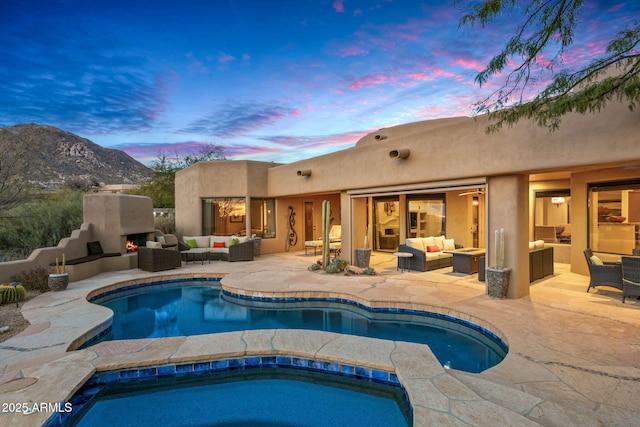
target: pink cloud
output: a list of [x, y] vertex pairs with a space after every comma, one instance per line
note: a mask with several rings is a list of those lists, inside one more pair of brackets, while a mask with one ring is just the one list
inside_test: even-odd
[[451, 65], [455, 66], [459, 66], [464, 68], [479, 71], [480, 71], [484, 68], [479, 64], [480, 63], [476, 60], [461, 58], [457, 58], [459, 59], [454, 60]]
[[343, 57], [360, 56], [365, 55], [369, 53], [368, 50], [363, 49], [357, 46], [344, 46], [346, 47], [339, 48], [338, 51], [338, 56]]
[[420, 73], [410, 73], [406, 75], [409, 78], [413, 80], [420, 81], [424, 81], [433, 80], [433, 77], [430, 76], [423, 72], [418, 72]]
[[348, 87], [353, 90], [357, 90], [361, 89], [366, 86], [370, 86], [384, 84], [390, 80], [388, 76], [383, 74], [374, 74], [372, 75], [368, 75], [358, 79], [351, 83], [352, 84]]
[[235, 60], [236, 59], [234, 56], [224, 53], [220, 53], [220, 54], [218, 57], [218, 62], [221, 64], [226, 64]]
[[344, 13], [344, 9], [343, 0], [334, 0], [333, 5], [334, 10], [339, 13]]

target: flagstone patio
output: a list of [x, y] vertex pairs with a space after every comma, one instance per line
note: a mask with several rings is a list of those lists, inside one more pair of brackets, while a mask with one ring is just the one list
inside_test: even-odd
[[[462, 277], [446, 274], [451, 268], [425, 272], [398, 272], [392, 254], [376, 253], [371, 260], [379, 275], [350, 277], [309, 272], [305, 269], [317, 258], [298, 252], [260, 256], [254, 262], [190, 264], [169, 272], [151, 273], [135, 270], [111, 272], [70, 284], [65, 292], [47, 293], [26, 302], [21, 310], [32, 325], [21, 334], [0, 344], [0, 402], [24, 403], [57, 402], [66, 399], [97, 371], [194, 362], [249, 355], [286, 354], [364, 366], [395, 373], [408, 391], [414, 410], [414, 426], [459, 425], [628, 426], [640, 420], [640, 301], [632, 298], [622, 305], [619, 290], [600, 289], [586, 293], [588, 278], [568, 272], [564, 264], [556, 264], [554, 276], [534, 284], [528, 297], [515, 300], [491, 300], [485, 293], [484, 284], [476, 280], [476, 275]], [[510, 352], [502, 363], [478, 375], [442, 368], [426, 346], [311, 331], [279, 330], [237, 332], [213, 335], [107, 342], [82, 350], [71, 351], [104, 327], [111, 311], [86, 302], [92, 291], [125, 282], [132, 283], [182, 276], [212, 276], [223, 276], [222, 285], [235, 293], [269, 296], [316, 296], [345, 297], [370, 306], [412, 307], [446, 313], [475, 322], [495, 332], [509, 344]], [[27, 415], [2, 411], [0, 418], [2, 426], [30, 426], [42, 424], [52, 414], [44, 412]]]

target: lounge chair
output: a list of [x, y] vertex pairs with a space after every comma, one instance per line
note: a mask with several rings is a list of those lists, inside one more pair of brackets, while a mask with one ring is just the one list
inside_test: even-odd
[[585, 249], [584, 253], [590, 273], [590, 282], [587, 289], [587, 293], [592, 287], [603, 286], [610, 286], [622, 290], [622, 265], [619, 263], [606, 263], [601, 261], [598, 257], [594, 256], [591, 249]]
[[622, 302], [625, 303], [625, 297], [640, 296], [640, 257], [632, 257], [624, 256], [621, 258], [622, 262], [622, 283], [623, 287]]
[[[332, 225], [329, 234], [329, 243], [341, 243], [341, 225]], [[320, 237], [319, 239], [305, 242], [305, 255], [307, 255], [308, 248], [313, 248], [315, 257], [317, 253], [317, 249], [322, 247], [322, 240]], [[329, 246], [331, 251], [339, 250], [341, 245], [334, 245], [334, 247]]]

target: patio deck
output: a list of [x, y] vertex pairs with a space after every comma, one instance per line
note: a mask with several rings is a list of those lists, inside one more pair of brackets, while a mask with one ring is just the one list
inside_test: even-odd
[[[414, 425], [540, 425], [623, 426], [635, 424], [640, 417], [640, 301], [633, 299], [622, 305], [619, 290], [598, 289], [586, 294], [588, 278], [568, 272], [566, 265], [556, 264], [556, 275], [533, 284], [529, 297], [516, 300], [491, 300], [485, 293], [485, 286], [473, 277], [447, 274], [451, 268], [425, 272], [397, 272], [392, 254], [374, 253], [371, 262], [380, 275], [346, 277], [305, 271], [316, 258], [300, 252], [260, 256], [254, 262], [191, 264], [180, 269], [156, 273], [133, 270], [106, 273], [74, 283], [64, 292], [46, 293], [23, 304], [23, 314], [32, 324], [25, 332], [0, 344], [0, 402], [57, 402], [67, 398], [96, 371], [208, 360], [251, 354], [294, 354], [395, 371], [410, 395], [414, 409]], [[442, 368], [425, 346], [352, 337], [313, 331], [253, 331], [214, 335], [106, 342], [85, 350], [67, 352], [66, 348], [88, 336], [109, 317], [109, 310], [87, 303], [86, 296], [93, 290], [124, 281], [143, 281], [150, 276], [158, 280], [179, 275], [223, 275], [223, 285], [240, 293], [273, 296], [294, 292], [298, 295], [330, 296], [347, 295], [368, 305], [430, 308], [475, 321], [503, 336], [511, 349], [502, 364], [476, 375]], [[47, 420], [48, 412], [31, 415], [0, 413], [2, 426], [34, 426]]]

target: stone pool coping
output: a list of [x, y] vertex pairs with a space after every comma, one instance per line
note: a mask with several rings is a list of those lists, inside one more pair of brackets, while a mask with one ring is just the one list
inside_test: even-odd
[[[67, 338], [77, 335], [68, 341], [39, 346], [43, 353], [58, 353], [63, 349], [65, 354], [50, 362], [29, 366], [23, 368], [20, 377], [24, 379], [38, 379], [35, 383], [2, 395], [3, 400], [15, 402], [52, 403], [69, 399], [83, 384], [97, 372], [153, 367], [171, 364], [186, 364], [252, 356], [283, 356], [310, 359], [386, 372], [397, 377], [407, 394], [414, 412], [414, 426], [430, 425], [435, 421], [472, 421], [476, 416], [466, 412], [469, 404], [486, 414], [494, 414], [496, 420], [509, 419], [520, 424], [528, 422], [526, 418], [510, 410], [484, 400], [446, 372], [426, 345], [417, 344], [306, 330], [259, 330], [184, 337], [127, 340], [103, 342], [86, 349], [77, 350], [83, 343], [110, 326], [110, 310], [87, 302], [93, 297], [122, 288], [153, 283], [186, 279], [220, 278], [223, 289], [236, 294], [254, 298], [329, 298], [350, 300], [359, 304], [376, 308], [399, 308], [430, 311], [447, 316], [458, 316], [469, 322], [483, 323], [483, 327], [491, 326], [473, 316], [465, 315], [457, 311], [432, 305], [367, 299], [345, 291], [312, 290], [264, 292], [228, 285], [224, 274], [180, 273], [147, 276], [74, 287], [63, 292], [51, 293], [54, 302], [24, 309], [57, 312], [47, 331], [57, 322], [65, 323], [74, 319], [76, 325], [63, 328]], [[31, 425], [47, 423], [51, 413], [2, 414], [0, 421], [5, 425]], [[496, 335], [504, 337], [497, 329], [491, 328]], [[33, 339], [41, 332], [24, 336]]]

